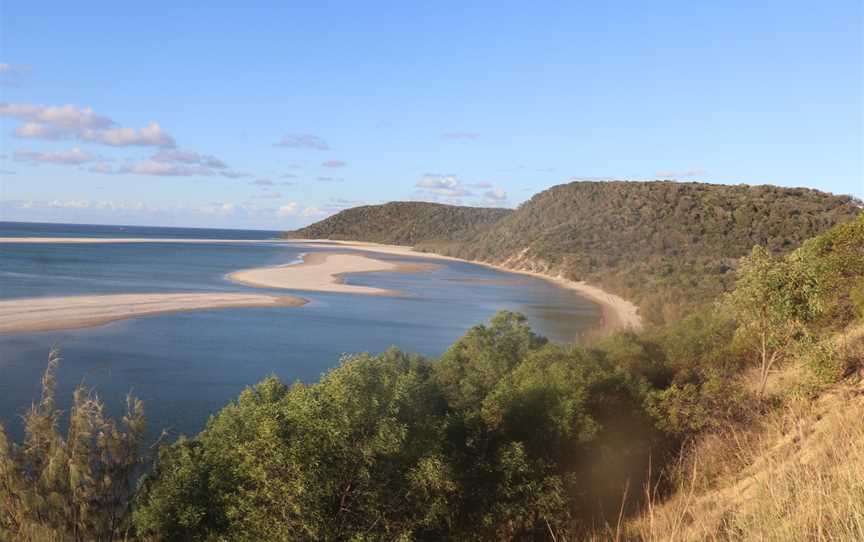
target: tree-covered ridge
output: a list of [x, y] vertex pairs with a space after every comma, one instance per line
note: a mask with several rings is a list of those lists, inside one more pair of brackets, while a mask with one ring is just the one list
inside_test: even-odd
[[430, 204], [394, 203], [348, 210], [292, 234], [299, 237], [327, 237], [412, 245], [421, 250], [564, 276], [574, 280], [586, 280], [635, 301], [648, 321], [657, 323], [674, 320], [732, 287], [737, 260], [757, 245], [779, 254], [793, 250], [805, 240], [858, 215], [862, 210], [860, 203], [850, 196], [838, 196], [811, 189], [655, 181], [651, 182], [573, 182], [543, 191], [511, 213], [502, 212], [492, 225], [490, 210], [449, 207], [463, 217], [477, 213], [467, 229], [460, 229], [454, 219], [435, 223], [447, 207], [436, 205], [436, 213], [410, 211], [394, 214], [385, 209], [409, 210]]
[[468, 241], [513, 211], [506, 209], [467, 207], [421, 202], [392, 202], [387, 204], [356, 207], [344, 211], [302, 229], [286, 233], [288, 237], [315, 239], [351, 240], [412, 246], [423, 241]]

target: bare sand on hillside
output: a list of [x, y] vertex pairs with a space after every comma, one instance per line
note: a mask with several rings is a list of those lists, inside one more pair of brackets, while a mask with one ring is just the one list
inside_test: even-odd
[[489, 262], [473, 261], [414, 251], [411, 247], [373, 243], [325, 240], [290, 239], [291, 243], [300, 244], [313, 247], [340, 247], [392, 255], [409, 256], [413, 258], [443, 259], [473, 263], [507, 272], [528, 275], [549, 281], [560, 287], [573, 290], [600, 305], [602, 313], [601, 332], [603, 334], [622, 329], [641, 329], [643, 324], [636, 305], [625, 299], [605, 291], [598, 287], [582, 281], [573, 281], [562, 277], [498, 265]]
[[298, 307], [308, 302], [304, 299], [293, 296], [278, 296], [249, 293], [146, 293], [142, 294], [113, 294], [14, 299], [0, 301], [0, 333], [33, 332], [97, 326], [118, 320], [161, 314], [197, 310], [249, 307]]
[[342, 275], [370, 272], [414, 272], [435, 269], [435, 264], [393, 261], [373, 258], [365, 254], [320, 252], [305, 255], [302, 263], [273, 267], [257, 268], [238, 271], [226, 275], [227, 279], [250, 286], [287, 289], [377, 295], [401, 295], [397, 292], [380, 288], [346, 284]]

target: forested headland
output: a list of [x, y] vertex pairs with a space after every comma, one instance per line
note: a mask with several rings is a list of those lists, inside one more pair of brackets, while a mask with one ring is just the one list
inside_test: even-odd
[[636, 303], [645, 321], [658, 324], [675, 320], [733, 287], [737, 262], [757, 244], [776, 254], [784, 254], [834, 225], [853, 219], [863, 208], [854, 198], [803, 188], [652, 181], [648, 182], [571, 182], [540, 192], [513, 211], [451, 206], [419, 202], [401, 202], [353, 208], [286, 235], [295, 238], [349, 240], [408, 245], [420, 250], [590, 282]]
[[[56, 355], [48, 365], [41, 397], [27, 414], [24, 442], [11, 443], [0, 430], [0, 538], [19, 540], [618, 540], [861, 539], [864, 535], [864, 392], [864, 216], [854, 200], [807, 190], [656, 183], [602, 185], [579, 183], [551, 189], [492, 223], [467, 219], [473, 240], [414, 238], [412, 244], [449, 254], [504, 261], [525, 251], [525, 263], [542, 261], [626, 293], [629, 286], [649, 311], [651, 286], [660, 289], [661, 314], [645, 330], [620, 332], [586, 346], [553, 344], [532, 331], [522, 315], [506, 312], [469, 330], [436, 360], [392, 349], [384, 353], [349, 355], [315, 384], [287, 383], [271, 377], [251, 387], [210, 419], [200, 434], [157, 446], [151, 455], [140, 453], [146, 407], [130, 396], [128, 413], [119, 423], [107, 419], [97, 398], [80, 389], [64, 432], [54, 400]], [[651, 271], [644, 286], [626, 284], [649, 258], [669, 266], [667, 275]], [[338, 238], [319, 224], [302, 235]], [[595, 260], [576, 257], [585, 246], [596, 248]], [[379, 211], [367, 207], [367, 220]]]

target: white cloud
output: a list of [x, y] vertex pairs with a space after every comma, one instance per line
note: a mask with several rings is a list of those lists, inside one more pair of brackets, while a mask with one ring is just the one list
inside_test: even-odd
[[69, 135], [61, 129], [55, 126], [33, 122], [25, 122], [17, 127], [14, 131], [14, 135], [20, 138], [40, 139], [49, 140], [56, 140], [65, 138]]
[[60, 165], [77, 165], [102, 159], [96, 155], [82, 150], [78, 147], [73, 147], [72, 149], [64, 151], [52, 152], [41, 152], [21, 150], [17, 151], [13, 154], [13, 159], [17, 161], [28, 162], [35, 164], [46, 163]]
[[192, 176], [197, 175], [208, 176], [213, 174], [212, 170], [202, 166], [196, 165], [191, 165], [168, 162], [159, 162], [151, 159], [122, 167], [119, 172], [124, 173], [144, 175], [163, 176]]
[[174, 139], [163, 131], [158, 123], [151, 121], [148, 125], [138, 130], [131, 128], [116, 128], [95, 130], [91, 129], [82, 130], [78, 135], [82, 139], [89, 142], [95, 142], [117, 147], [134, 146], [146, 146], [173, 147], [175, 143]]
[[473, 195], [462, 183], [455, 175], [425, 174], [415, 185], [423, 194], [447, 198], [456, 198], [465, 197]]
[[300, 214], [301, 217], [308, 218], [319, 218], [327, 215], [327, 213], [316, 207], [306, 207]]
[[146, 126], [137, 130], [125, 127], [118, 127], [114, 121], [107, 117], [95, 114], [91, 108], [79, 108], [73, 105], [53, 106], [45, 106], [29, 104], [20, 104], [0, 103], [0, 116], [18, 119], [23, 122], [13, 133], [18, 137], [24, 138], [47, 139], [75, 138], [84, 141], [114, 146], [148, 146], [171, 147], [175, 145], [174, 139], [162, 130], [158, 123], [152, 121]]
[[299, 205], [295, 202], [289, 202], [279, 207], [278, 212], [279, 216], [283, 217], [290, 216], [296, 216], [299, 210]]
[[20, 104], [0, 103], [0, 116], [13, 117], [25, 122], [46, 124], [72, 131], [87, 129], [107, 128], [115, 124], [111, 119], [96, 114], [89, 108], [80, 109], [72, 105], [56, 106], [43, 106], [28, 104]]
[[220, 176], [233, 179], [252, 176], [250, 174], [235, 171], [228, 169], [226, 164], [215, 156], [203, 154], [192, 151], [185, 151], [174, 149], [163, 149], [146, 160], [128, 164], [116, 171], [117, 173], [160, 176]]
[[279, 142], [275, 143], [275, 146], [290, 148], [307, 149], [318, 150], [323, 151], [330, 150], [330, 146], [322, 139], [316, 135], [308, 134], [285, 135]]

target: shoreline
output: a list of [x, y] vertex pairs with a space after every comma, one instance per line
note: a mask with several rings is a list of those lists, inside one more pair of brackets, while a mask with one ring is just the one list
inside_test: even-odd
[[305, 305], [308, 300], [290, 295], [279, 296], [250, 293], [144, 293], [140, 294], [107, 294], [0, 300], [0, 334], [36, 332], [94, 327], [120, 320], [173, 313], [230, 308], [297, 307]]
[[[414, 251], [411, 246], [389, 245], [369, 242], [320, 239], [205, 239], [50, 237], [0, 237], [0, 243], [74, 244], [140, 243], [253, 244], [289, 244], [329, 249], [343, 248], [356, 251], [422, 259], [455, 261], [479, 265], [504, 272], [525, 275], [548, 281], [559, 287], [574, 291], [600, 307], [601, 317], [597, 325], [585, 334], [593, 337], [605, 335], [623, 329], [642, 330], [643, 324], [636, 305], [625, 299], [583, 281], [573, 281], [559, 276], [482, 261], [474, 261], [431, 253]], [[235, 271], [224, 276], [228, 280], [253, 287], [395, 296], [402, 295], [390, 290], [345, 284], [342, 275], [380, 271], [411, 272], [431, 268], [417, 262], [392, 262], [361, 256], [362, 261], [357, 260], [358, 255], [347, 253], [313, 253], [305, 255], [302, 263], [279, 267], [257, 268]], [[317, 276], [308, 270], [324, 265], [325, 277]], [[340, 255], [342, 267], [332, 259], [327, 263], [329, 257]]]
[[373, 287], [345, 284], [344, 275], [374, 272], [416, 272], [434, 269], [436, 265], [408, 262], [390, 261], [373, 258], [366, 255], [344, 252], [317, 252], [303, 255], [303, 262], [281, 266], [254, 268], [231, 272], [225, 276], [226, 280], [254, 287], [324, 292], [349, 293], [364, 295], [401, 296], [397, 291]]
[[413, 251], [412, 247], [355, 241], [291, 239], [287, 242], [321, 248], [331, 248], [335, 245], [351, 249], [386, 254], [421, 258], [450, 260], [474, 264], [501, 271], [529, 276], [548, 281], [560, 287], [574, 291], [598, 305], [601, 310], [601, 320], [592, 334], [589, 330], [589, 335], [597, 334], [606, 335], [615, 331], [629, 329], [642, 330], [643, 324], [636, 305], [627, 300], [584, 281], [573, 281], [562, 277], [529, 270], [518, 269], [482, 261], [475, 261], [430, 253]]

